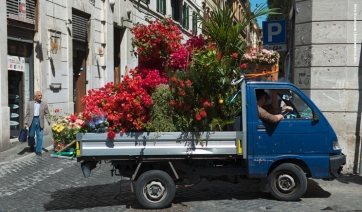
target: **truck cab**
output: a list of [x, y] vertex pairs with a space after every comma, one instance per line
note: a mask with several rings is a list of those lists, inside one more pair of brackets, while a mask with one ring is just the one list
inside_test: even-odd
[[[246, 122], [248, 146], [247, 147], [248, 178], [260, 178], [272, 175], [273, 170], [284, 164], [292, 164], [296, 166], [308, 177], [323, 179], [332, 179], [338, 177], [345, 162], [345, 155], [341, 153], [335, 132], [323, 114], [313, 102], [300, 90], [290, 83], [250, 81], [245, 83], [246, 94], [245, 99]], [[256, 89], [263, 89], [269, 92], [276, 92], [278, 99], [278, 107], [289, 106], [293, 108], [293, 111], [284, 113], [284, 118], [277, 123], [269, 123], [258, 116], [258, 109], [256, 95]], [[282, 185], [284, 179], [292, 184], [295, 184], [293, 174], [286, 174], [283, 170], [271, 177], [276, 179], [269, 179], [269, 182], [277, 182], [274, 186], [275, 191], [281, 194], [289, 188]]]

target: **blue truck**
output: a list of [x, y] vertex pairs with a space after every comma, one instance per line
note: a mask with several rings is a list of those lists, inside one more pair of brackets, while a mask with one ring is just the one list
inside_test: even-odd
[[[129, 132], [122, 135], [117, 135], [115, 139], [107, 140], [105, 133], [86, 133], [77, 135], [77, 161], [80, 162], [85, 177], [90, 177], [91, 170], [103, 161], [110, 161], [113, 168], [114, 174], [129, 178], [132, 182], [132, 189], [135, 193], [138, 201], [146, 208], [163, 208], [171, 204], [175, 195], [176, 186], [180, 184], [196, 184], [203, 178], [210, 180], [224, 180], [233, 183], [242, 183], [250, 181], [258, 182], [262, 191], [270, 192], [273, 197], [282, 201], [294, 201], [302, 197], [307, 188], [307, 178], [331, 180], [338, 177], [346, 160], [346, 156], [342, 152], [335, 132], [323, 114], [313, 102], [300, 90], [291, 83], [283, 82], [271, 82], [239, 80], [241, 95], [234, 101], [242, 101], [241, 115], [237, 117], [232, 129], [228, 131], [202, 132]], [[275, 90], [279, 97], [278, 106], [288, 105], [294, 109], [288, 114], [283, 114], [285, 118], [276, 124], [271, 124], [261, 120], [258, 115], [256, 96], [256, 89]]]

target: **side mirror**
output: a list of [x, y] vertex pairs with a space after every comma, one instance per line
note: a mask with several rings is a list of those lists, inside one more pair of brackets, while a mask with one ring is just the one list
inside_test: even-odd
[[312, 113], [313, 113], [313, 120], [314, 122], [318, 122], [320, 119], [319, 115], [316, 113], [315, 113], [314, 109]]

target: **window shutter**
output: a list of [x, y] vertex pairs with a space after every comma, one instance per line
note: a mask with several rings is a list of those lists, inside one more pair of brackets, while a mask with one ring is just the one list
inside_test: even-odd
[[158, 12], [164, 15], [166, 14], [166, 0], [157, 0], [157, 12]]
[[192, 21], [192, 30], [195, 32], [193, 33], [197, 33], [197, 13], [195, 12], [193, 12]]
[[189, 8], [186, 3], [185, 5], [184, 3], [183, 8], [183, 27], [187, 29], [189, 28]]
[[177, 22], [180, 22], [180, 1], [178, 0], [171, 0], [172, 14], [172, 19]]

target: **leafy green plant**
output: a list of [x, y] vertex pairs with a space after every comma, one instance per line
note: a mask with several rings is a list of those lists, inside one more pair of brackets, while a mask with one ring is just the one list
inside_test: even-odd
[[172, 97], [170, 90], [168, 85], [162, 84], [157, 87], [153, 93], [152, 92], [151, 98], [154, 104], [152, 106], [150, 112], [150, 118], [152, 125], [151, 123], [149, 131], [162, 132], [171, 132], [176, 130], [173, 121], [174, 112], [173, 107], [168, 103], [171, 101]]
[[229, 55], [236, 52], [241, 55], [245, 52], [246, 44], [244, 40], [241, 36], [242, 33], [252, 20], [254, 20], [258, 17], [264, 15], [277, 14], [278, 8], [268, 9], [266, 4], [264, 4], [259, 7], [251, 13], [245, 12], [242, 17], [244, 17], [236, 24], [234, 20], [235, 15], [235, 11], [233, 11], [231, 6], [223, 5], [209, 6], [212, 8], [208, 14], [208, 18], [204, 18], [202, 14], [198, 14], [198, 18], [202, 25], [203, 33], [207, 36], [209, 36], [212, 41], [216, 42], [217, 46], [217, 50], [223, 55]]

